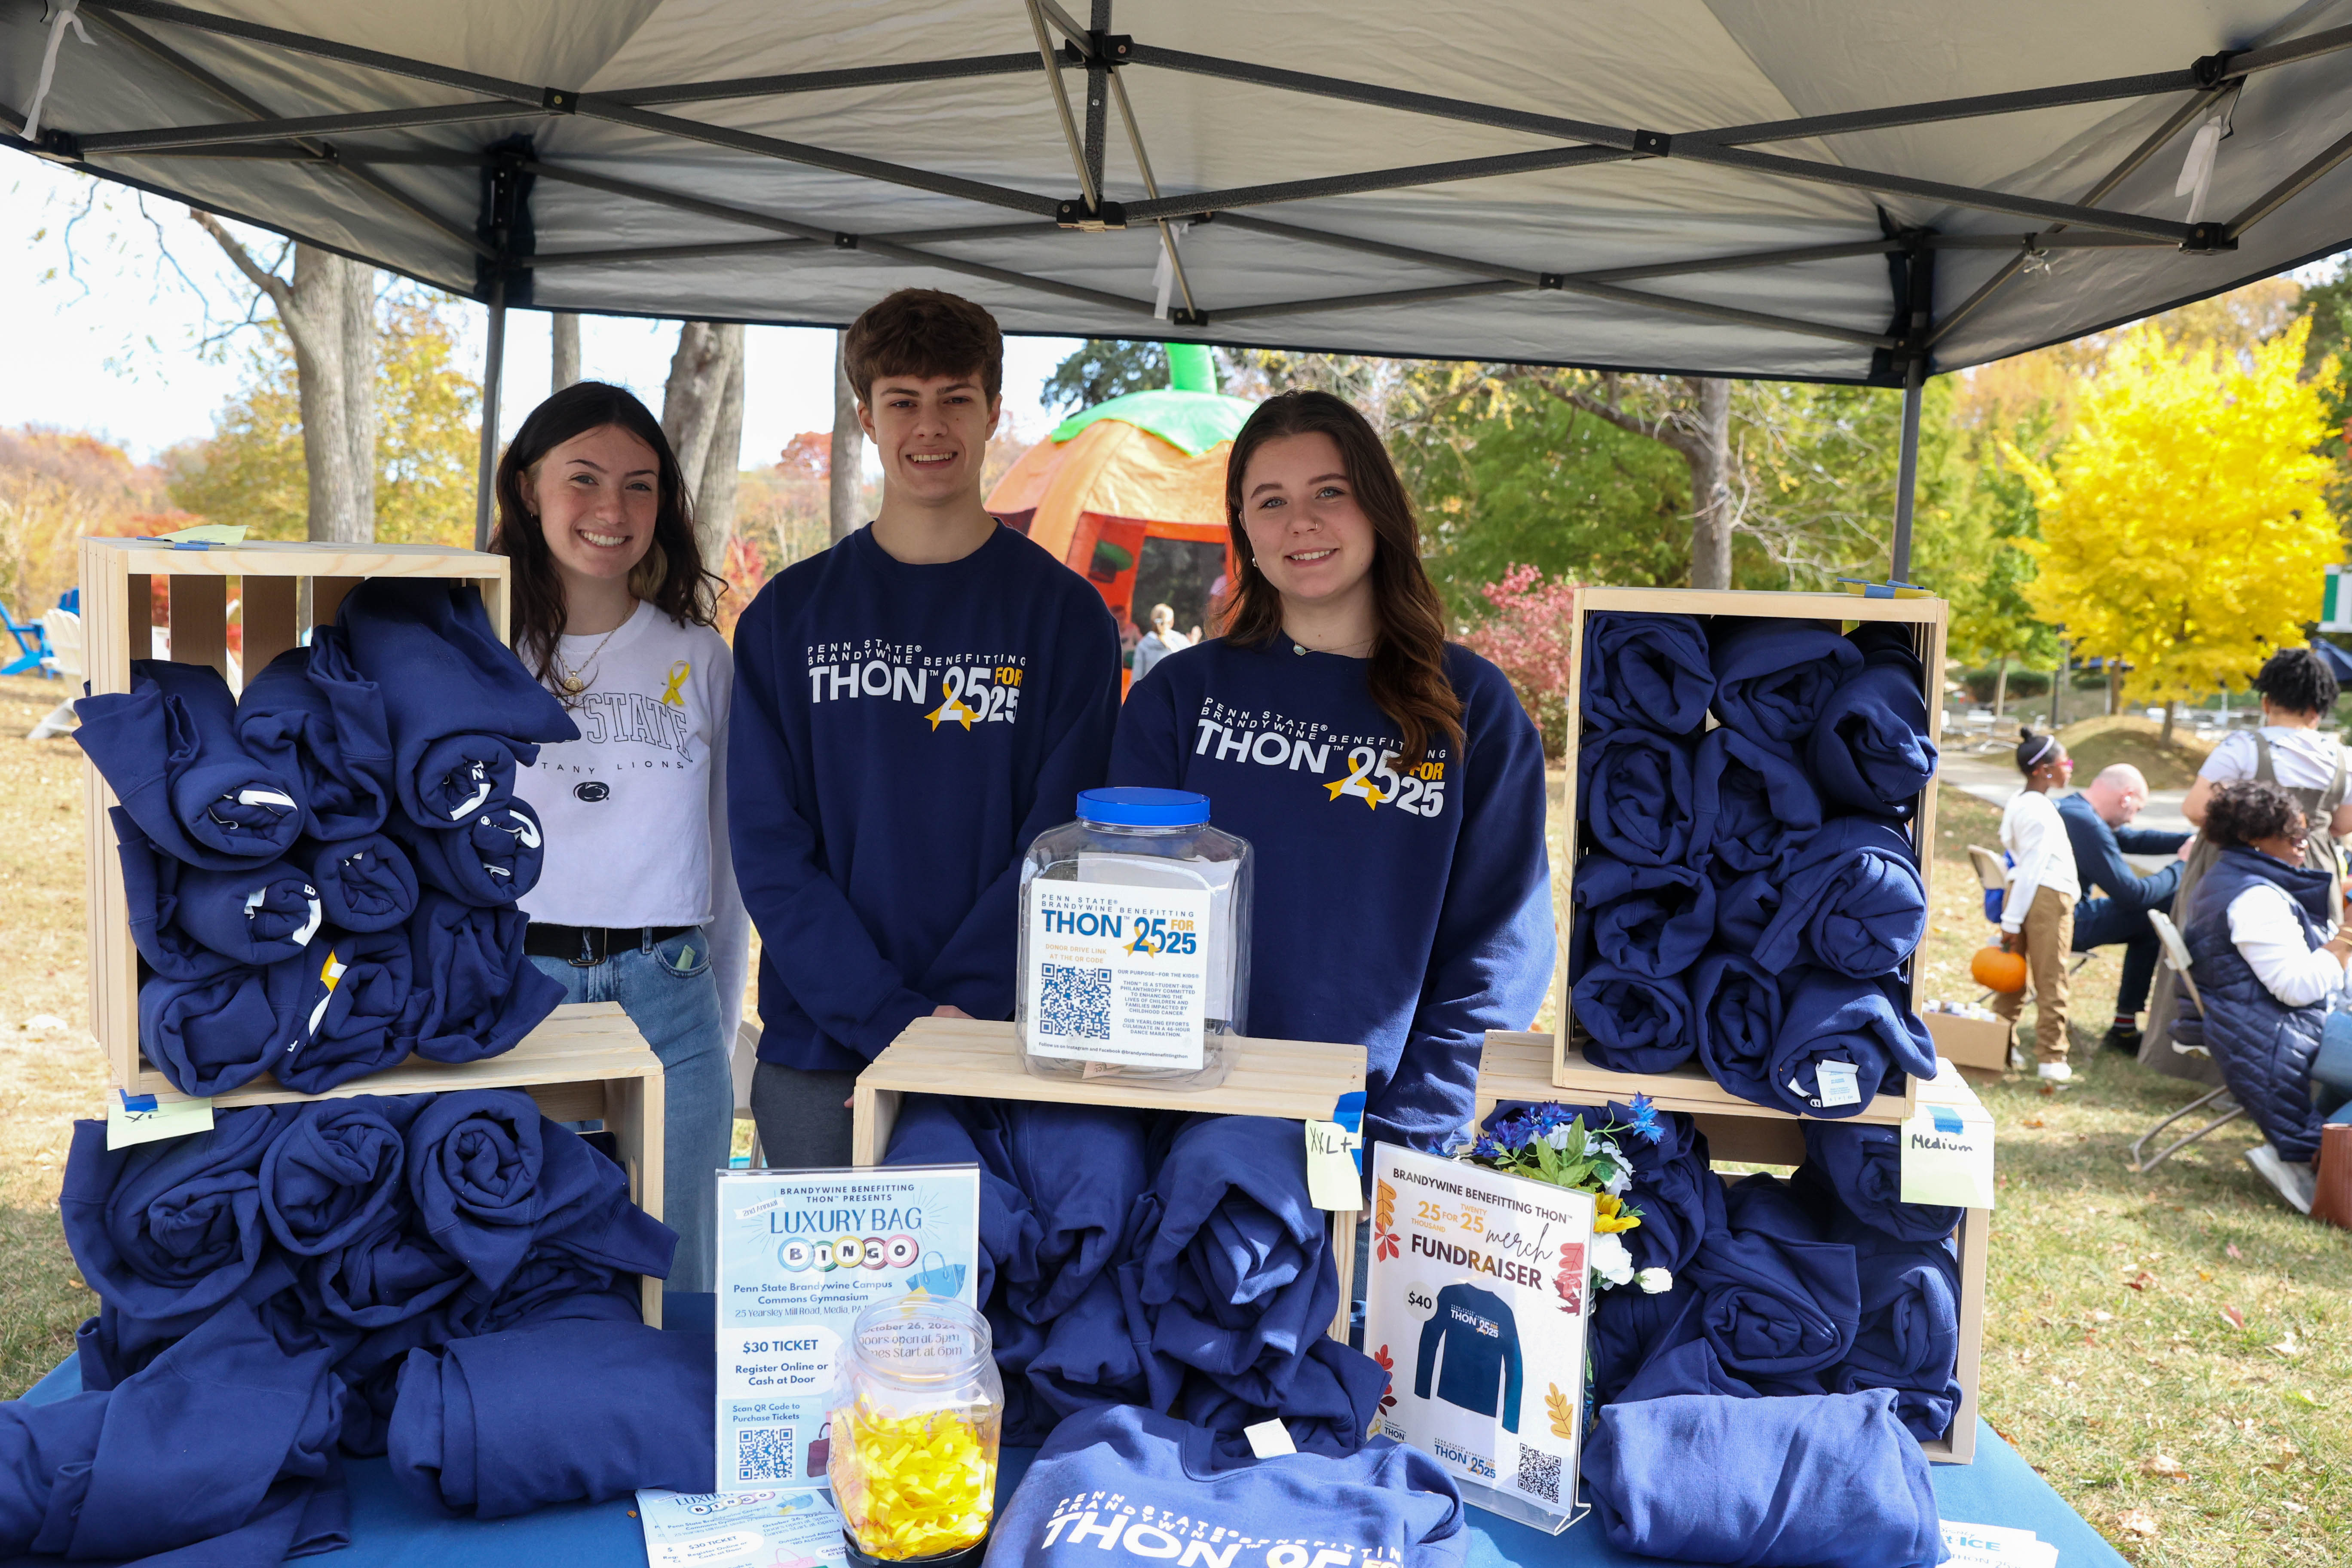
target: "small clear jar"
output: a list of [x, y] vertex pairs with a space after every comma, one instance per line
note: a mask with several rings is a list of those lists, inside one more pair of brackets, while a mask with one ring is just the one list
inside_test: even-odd
[[1003, 1384], [993, 1358], [991, 1330], [980, 1312], [958, 1300], [919, 1293], [870, 1305], [856, 1319], [837, 1357], [829, 1419], [828, 1479], [850, 1544], [862, 1558], [891, 1563], [943, 1564], [968, 1557], [975, 1563], [992, 1521], [1003, 1407]]
[[1024, 1066], [1036, 1076], [1137, 1081], [1176, 1089], [1206, 1089], [1223, 1082], [1233, 1068], [1231, 1040], [1247, 1032], [1252, 847], [1244, 839], [1210, 826], [1210, 799], [1192, 791], [1108, 786], [1079, 793], [1076, 820], [1042, 833], [1030, 846], [1023, 867], [1015, 1019]]

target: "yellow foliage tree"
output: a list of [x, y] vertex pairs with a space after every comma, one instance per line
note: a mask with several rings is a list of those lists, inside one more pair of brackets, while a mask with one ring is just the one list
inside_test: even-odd
[[2332, 468], [2317, 449], [2328, 432], [2317, 385], [2299, 383], [2308, 321], [2249, 346], [2174, 341], [2148, 323], [2118, 338], [2076, 405], [2074, 433], [2047, 467], [2003, 443], [2037, 500], [2041, 539], [2018, 542], [2040, 565], [2025, 594], [2038, 619], [2064, 626], [2080, 654], [2126, 660], [2134, 696], [2168, 701], [2248, 680], [2272, 648], [2300, 644], [2320, 605], [2325, 565], [2341, 558], [2342, 544], [2322, 493]]
[[[472, 537], [478, 434], [478, 383], [457, 363], [457, 326], [446, 303], [419, 290], [389, 295], [381, 310], [376, 399], [378, 419], [375, 539], [385, 542], [468, 545]], [[256, 537], [299, 540], [306, 536], [308, 491], [294, 356], [285, 332], [272, 321], [258, 324], [264, 339], [251, 353], [247, 384], [215, 417], [215, 434], [176, 457], [170, 491], [173, 504], [213, 521], [246, 524]]]

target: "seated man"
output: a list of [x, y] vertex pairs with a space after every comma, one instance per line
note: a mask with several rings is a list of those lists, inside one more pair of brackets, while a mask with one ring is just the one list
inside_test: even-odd
[[2087, 789], [2057, 803], [2074, 856], [2077, 878], [2086, 894], [2095, 888], [2104, 897], [2087, 897], [2075, 911], [2072, 946], [2077, 953], [2120, 942], [2126, 947], [2115, 1018], [2103, 1044], [2136, 1052], [2141, 1040], [2137, 1014], [2146, 1006], [2158, 959], [2158, 941], [2147, 918], [2149, 910], [2169, 907], [2179, 889], [2182, 870], [2179, 861], [2144, 879], [2123, 858], [2124, 854], [2177, 854], [2189, 838], [2188, 834], [2130, 829], [2128, 826], [2147, 802], [2147, 788], [2144, 776], [2133, 766], [2119, 763], [2101, 772]]

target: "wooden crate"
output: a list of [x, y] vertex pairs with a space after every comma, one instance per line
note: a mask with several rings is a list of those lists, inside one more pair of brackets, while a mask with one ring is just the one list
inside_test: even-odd
[[[1028, 1072], [1021, 1063], [1013, 1023], [919, 1017], [859, 1075], [854, 1093], [853, 1164], [875, 1166], [885, 1154], [903, 1095], [908, 1093], [1329, 1121], [1339, 1096], [1364, 1089], [1367, 1052], [1360, 1046], [1243, 1038], [1226, 1042], [1239, 1056], [1226, 1081], [1213, 1089], [1188, 1092], [1112, 1079], [1050, 1079]], [[1333, 1252], [1340, 1283], [1340, 1305], [1330, 1333], [1345, 1341], [1352, 1296], [1355, 1228], [1361, 1211], [1338, 1211], [1332, 1218]]]
[[[1959, 1348], [1956, 1375], [1963, 1394], [1946, 1437], [1921, 1445], [1930, 1461], [1960, 1464], [1972, 1463], [1977, 1422], [1990, 1210], [1967, 1209], [1958, 1233]], [[1481, 1119], [1501, 1100], [1582, 1103], [1602, 1097], [1626, 1102], [1633, 1092], [1628, 1075], [1601, 1074], [1616, 1081], [1608, 1090], [1586, 1089], [1587, 1100], [1564, 1092], [1551, 1082], [1551, 1038], [1539, 1033], [1489, 1032], [1475, 1090], [1475, 1119]], [[1660, 1104], [1664, 1109], [1687, 1110], [1708, 1142], [1711, 1159], [1728, 1163], [1794, 1166], [1805, 1158], [1801, 1120], [1790, 1113], [1729, 1098], [1711, 1108]], [[1918, 1098], [1925, 1103], [1978, 1107], [1977, 1096], [1954, 1067], [1947, 1063], [1936, 1079], [1918, 1086]]]
[[[308, 626], [331, 623], [344, 595], [362, 579], [373, 576], [436, 577], [471, 583], [480, 590], [492, 626], [505, 638], [509, 624], [509, 563], [504, 556], [423, 545], [345, 545], [265, 542], [225, 545], [184, 544], [152, 539], [85, 538], [79, 542], [85, 668], [91, 694], [128, 691], [131, 661], [152, 656], [152, 578], [167, 579], [173, 661], [212, 666], [225, 675], [258, 668], [299, 643]], [[167, 1080], [140, 1056], [138, 1037], [139, 960], [131, 937], [116, 839], [107, 810], [119, 803], [95, 768], [84, 762], [91, 1026], [117, 1084], [130, 1093], [176, 1096]], [[232, 667], [228, 645], [230, 581], [236, 578], [243, 653]]]
[[[1860, 622], [1888, 622], [1910, 626], [1914, 650], [1921, 659], [1930, 738], [1940, 731], [1948, 619], [1947, 603], [1934, 597], [1875, 598], [1843, 593], [1792, 593], [1587, 586], [1576, 592], [1570, 661], [1562, 843], [1554, 847], [1557, 861], [1572, 868], [1562, 889], [1572, 885], [1573, 868], [1587, 848], [1576, 812], [1586, 626], [1594, 614], [1625, 612], [1705, 616], [1723, 616], [1822, 622], [1838, 630]], [[1630, 1078], [1590, 1068], [1581, 1058], [1582, 1029], [1575, 1021], [1571, 1002], [1573, 944], [1565, 940], [1573, 924], [1573, 909], [1563, 891], [1555, 917], [1563, 939], [1555, 970], [1555, 1081], [1561, 1089], [1580, 1088], [1583, 1073], [1598, 1071], [1626, 1084]], [[1910, 828], [1924, 885], [1932, 873], [1936, 795], [1932, 786], [1922, 794]], [[1907, 1089], [1904, 1100], [1906, 1116], [1916, 1097]], [[1874, 1103], [1869, 1120], [1901, 1120], [1879, 1115]], [[1625, 1100], [1635, 1090], [1629, 1087], [1615, 1097]]]
[[[215, 1110], [367, 1095], [404, 1095], [493, 1089], [520, 1089], [530, 1094], [546, 1116], [562, 1121], [601, 1121], [614, 1136], [634, 1201], [655, 1219], [662, 1218], [666, 1096], [663, 1067], [618, 1004], [607, 1002], [563, 1005], [510, 1051], [488, 1059], [455, 1066], [412, 1060], [313, 1096], [285, 1089], [268, 1076], [213, 1099]], [[663, 1280], [644, 1279], [642, 1305], [646, 1323], [660, 1326]], [[155, 1096], [160, 1101], [186, 1099], [166, 1085]]]

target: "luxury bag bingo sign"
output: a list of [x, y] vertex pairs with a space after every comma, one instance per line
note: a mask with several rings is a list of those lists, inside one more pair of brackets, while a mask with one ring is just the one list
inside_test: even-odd
[[1381, 1142], [1373, 1148], [1373, 1230], [1364, 1346], [1391, 1374], [1376, 1430], [1429, 1453], [1455, 1477], [1465, 1501], [1552, 1534], [1573, 1523], [1583, 1397], [1592, 1195]]
[[794, 1171], [719, 1172], [717, 1185], [717, 1492], [826, 1485], [826, 1414], [838, 1352], [857, 1315], [869, 1304], [921, 1291], [976, 1307], [979, 1167], [965, 1164]]

